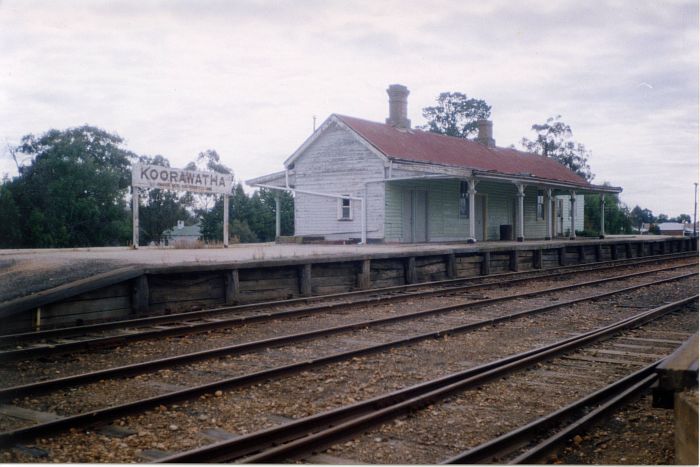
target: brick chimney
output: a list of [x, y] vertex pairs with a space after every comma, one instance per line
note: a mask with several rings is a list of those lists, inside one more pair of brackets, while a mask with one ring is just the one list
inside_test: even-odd
[[406, 86], [398, 84], [391, 84], [387, 90], [387, 94], [389, 95], [389, 118], [386, 119], [386, 123], [398, 128], [410, 129], [411, 123], [407, 116], [407, 97], [410, 93]]
[[477, 120], [478, 134], [476, 141], [490, 148], [495, 147], [495, 141], [492, 136], [493, 122], [485, 119], [481, 119]]

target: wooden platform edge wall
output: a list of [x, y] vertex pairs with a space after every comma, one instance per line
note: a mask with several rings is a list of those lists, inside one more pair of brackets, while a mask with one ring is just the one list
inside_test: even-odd
[[386, 253], [367, 255], [262, 261], [226, 264], [190, 265], [150, 268], [129, 267], [85, 279], [0, 304], [0, 316], [3, 320], [3, 333], [10, 333], [185, 311], [220, 305], [233, 305], [269, 301], [455, 278], [465, 278], [511, 271], [522, 271], [610, 260], [697, 250], [697, 242], [689, 238], [654, 240], [628, 240], [619, 242], [526, 244], [508, 248], [498, 247], [483, 249], [452, 249], [396, 254]]

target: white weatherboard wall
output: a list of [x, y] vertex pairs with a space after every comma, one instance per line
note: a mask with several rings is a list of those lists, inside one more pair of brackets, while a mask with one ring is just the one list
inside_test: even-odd
[[[357, 197], [365, 197], [365, 185], [367, 198], [367, 237], [371, 239], [382, 239], [384, 235], [384, 183], [364, 183], [373, 180], [381, 180], [384, 175], [384, 162], [358, 141], [350, 131], [335, 125], [331, 125], [294, 161], [295, 181], [295, 189], [334, 194], [345, 194]], [[331, 240], [357, 238], [361, 236], [361, 210], [360, 201], [351, 200], [352, 220], [338, 220], [338, 199], [298, 193], [295, 197], [295, 235], [322, 235]]]
[[[428, 198], [428, 241], [465, 241], [469, 236], [468, 218], [459, 215], [459, 179], [441, 179], [437, 180], [396, 181], [388, 183], [386, 188], [385, 229], [387, 242], [405, 242], [403, 227], [403, 212], [402, 193], [407, 190], [426, 190]], [[486, 198], [486, 240], [500, 240], [500, 225], [511, 225], [516, 234], [516, 222], [517, 190], [514, 184], [480, 181], [476, 187], [478, 195]], [[524, 239], [543, 239], [546, 235], [546, 219], [537, 219], [537, 187], [529, 186], [525, 188], [524, 209]], [[577, 221], [577, 229], [581, 229], [583, 224], [583, 209], [581, 196], [581, 206], [576, 208], [581, 217]], [[568, 209], [564, 214], [568, 216]]]
[[403, 192], [413, 190], [427, 191], [428, 238], [429, 242], [452, 241], [459, 241], [468, 239], [468, 218], [459, 216], [459, 180], [454, 179], [398, 181], [386, 183], [385, 228], [387, 242], [402, 242], [406, 241], [403, 230]]

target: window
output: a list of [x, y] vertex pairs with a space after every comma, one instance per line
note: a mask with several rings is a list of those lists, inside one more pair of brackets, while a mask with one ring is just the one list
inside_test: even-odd
[[459, 207], [459, 216], [469, 218], [469, 203], [468, 186], [468, 182], [464, 181], [460, 182]]
[[544, 220], [545, 216], [544, 196], [544, 192], [540, 190], [540, 191], [537, 192], [537, 219], [542, 220]]
[[[352, 220], [352, 215], [351, 198], [340, 198], [338, 205], [338, 220]], [[342, 195], [345, 196], [350, 196], [348, 195]]]

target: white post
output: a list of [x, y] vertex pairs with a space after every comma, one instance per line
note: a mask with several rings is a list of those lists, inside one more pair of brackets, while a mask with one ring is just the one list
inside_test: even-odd
[[605, 230], [604, 226], [605, 222], [605, 195], [601, 193], [600, 196], [600, 210], [601, 208], [600, 217], [600, 235], [599, 235], [601, 239], [605, 237]]
[[223, 244], [226, 249], [229, 245], [229, 198], [228, 194], [224, 194], [224, 204], [223, 211], [224, 209], [223, 218]]
[[545, 194], [545, 203], [544, 207], [545, 209], [546, 229], [546, 233], [545, 240], [552, 240], [552, 189], [546, 189]]
[[139, 245], [139, 200], [138, 187], [132, 186], [132, 223], [133, 227], [132, 246], [133, 249], [138, 249]]
[[523, 184], [516, 184], [518, 201], [517, 224], [517, 242], [524, 242], [524, 199], [525, 195], [524, 191], [525, 187]]
[[276, 220], [275, 228], [275, 239], [279, 238], [281, 235], [281, 225], [280, 198], [279, 193], [275, 193], [275, 222]]
[[475, 179], [468, 179], [468, 192], [469, 214], [469, 232], [470, 238], [468, 238], [468, 243], [475, 243], [477, 240], [475, 229], [475, 220], [476, 216], [475, 209], [475, 196], [477, 192], [475, 188], [477, 183]]
[[570, 235], [569, 240], [576, 240], [575, 226], [576, 208], [576, 194], [573, 190], [570, 193], [570, 214], [571, 224]]
[[366, 195], [360, 200], [361, 204], [361, 244], [366, 245], [367, 243], [366, 219]]

